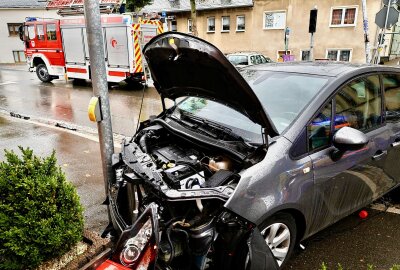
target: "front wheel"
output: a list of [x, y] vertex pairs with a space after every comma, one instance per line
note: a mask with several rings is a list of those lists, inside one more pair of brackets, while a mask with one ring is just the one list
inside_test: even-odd
[[42, 64], [37, 65], [36, 70], [37, 77], [43, 82], [50, 82], [54, 79], [53, 78], [49, 73], [47, 68], [45, 64], [41, 63]]
[[290, 214], [284, 213], [277, 213], [266, 221], [261, 227], [261, 233], [281, 269], [286, 262], [287, 262], [291, 255], [293, 251], [296, 241], [297, 234], [296, 229], [296, 223], [294, 218]]

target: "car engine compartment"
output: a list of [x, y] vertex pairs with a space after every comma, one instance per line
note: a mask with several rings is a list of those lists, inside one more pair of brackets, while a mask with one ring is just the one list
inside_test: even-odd
[[[226, 201], [233, 193], [237, 184], [240, 180], [239, 172], [251, 164], [250, 160], [241, 160], [237, 157], [233, 157], [230, 151], [225, 152], [218, 148], [214, 148], [172, 132], [165, 126], [165, 122], [158, 123], [148, 121], [143, 123], [139, 131], [131, 140], [123, 142], [121, 154], [113, 164], [116, 171], [116, 183], [110, 187], [110, 203], [117, 209], [119, 222], [126, 228], [133, 224], [137, 218], [149, 204], [154, 203], [158, 204], [159, 224], [161, 235], [160, 239], [158, 263], [164, 267], [176, 266], [180, 269], [211, 269], [215, 262], [212, 257], [216, 236], [221, 233], [218, 229], [221, 223], [221, 215], [228, 215], [224, 210], [223, 206]], [[184, 256], [194, 256], [199, 258], [191, 261], [196, 265], [186, 265]], [[253, 152], [258, 152], [254, 146]], [[230, 218], [225, 218], [225, 223]]]

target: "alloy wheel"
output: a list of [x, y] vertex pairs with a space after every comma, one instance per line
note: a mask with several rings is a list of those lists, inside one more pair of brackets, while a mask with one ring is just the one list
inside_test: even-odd
[[263, 236], [272, 253], [277, 261], [278, 265], [281, 266], [285, 259], [289, 251], [290, 247], [290, 242], [291, 234], [289, 228], [285, 224], [281, 223], [273, 223], [263, 230], [261, 233]]

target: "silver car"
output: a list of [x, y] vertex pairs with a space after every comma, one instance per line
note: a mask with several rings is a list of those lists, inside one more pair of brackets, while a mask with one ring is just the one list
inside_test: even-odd
[[[299, 242], [375, 200], [400, 184], [400, 70], [393, 67], [336, 63], [287, 63], [249, 66], [239, 73], [219, 50], [209, 43], [193, 36], [176, 33], [165, 33], [155, 38], [146, 45], [144, 52], [164, 108], [162, 113], [142, 122], [137, 133], [123, 142], [121, 152], [113, 157], [117, 181], [108, 183], [108, 201], [110, 213], [110, 225], [107, 230], [120, 239], [112, 253], [101, 258], [132, 268], [141, 267], [161, 269], [276, 269], [283, 266]], [[173, 100], [174, 106], [167, 108], [165, 99]]]

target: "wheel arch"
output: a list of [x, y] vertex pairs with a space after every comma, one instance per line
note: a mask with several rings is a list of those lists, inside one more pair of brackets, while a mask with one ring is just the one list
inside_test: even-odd
[[306, 231], [306, 222], [305, 215], [299, 209], [292, 207], [291, 208], [287, 208], [277, 209], [261, 219], [257, 224], [260, 225], [262, 224], [270, 218], [275, 215], [279, 213], [286, 213], [290, 215], [294, 218], [296, 225], [296, 235], [297, 233], [296, 242], [298, 243], [302, 240], [305, 235]]

